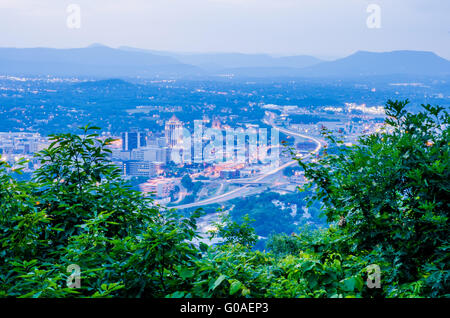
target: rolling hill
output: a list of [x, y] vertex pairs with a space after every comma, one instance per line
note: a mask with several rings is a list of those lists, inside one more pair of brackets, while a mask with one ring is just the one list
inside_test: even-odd
[[139, 52], [128, 52], [104, 46], [94, 45], [86, 48], [64, 49], [38, 48], [0, 48], [0, 73], [10, 75], [32, 75], [43, 76], [47, 75], [62, 76], [83, 76], [106, 77], [146, 77], [194, 74], [203, 72], [198, 67], [184, 64], [173, 58], [149, 53]]
[[267, 78], [271, 77], [340, 78], [383, 76], [450, 76], [450, 62], [432, 52], [412, 51], [399, 51], [376, 53], [372, 52], [360, 51], [346, 57], [332, 61], [323, 61], [311, 56], [304, 55], [280, 57], [275, 57], [265, 54], [215, 53], [177, 53], [146, 50], [127, 47], [121, 47], [117, 49], [97, 44], [85, 48], [63, 49], [39, 48], [0, 48], [0, 75], [63, 76], [83, 76], [103, 78], [114, 78], [195, 77], [212, 77], [225, 74], [241, 77]]
[[378, 53], [362, 51], [359, 51], [347, 57], [333, 61], [320, 63], [320, 64], [302, 69], [299, 75], [305, 76], [324, 77], [347, 77], [370, 76], [395, 75], [418, 75], [423, 76], [450, 75], [450, 61], [440, 57], [433, 52], [411, 51], [398, 51]]

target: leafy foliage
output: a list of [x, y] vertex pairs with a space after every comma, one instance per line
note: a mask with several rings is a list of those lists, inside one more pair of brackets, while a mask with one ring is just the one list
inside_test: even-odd
[[[305, 189], [310, 195], [310, 205], [319, 200], [330, 226], [323, 229], [302, 228], [297, 235], [274, 234], [268, 239], [267, 251], [252, 250], [257, 238], [248, 214], [240, 223], [225, 217], [212, 235], [223, 240], [220, 244], [209, 246], [199, 240], [195, 221], [202, 214], [198, 211], [184, 217], [174, 211], [155, 205], [153, 200], [142, 196], [121, 179], [119, 171], [108, 159], [110, 139], [103, 140], [95, 132], [99, 128], [86, 126], [81, 136], [70, 134], [54, 135], [50, 147], [37, 154], [42, 164], [31, 181], [20, 181], [12, 176], [21, 171], [21, 166], [11, 167], [0, 159], [0, 297], [449, 297], [449, 193], [449, 121], [447, 112], [439, 107], [424, 105], [424, 113], [412, 114], [404, 110], [408, 102], [389, 101], [386, 106], [388, 117], [385, 130], [375, 134], [361, 137], [357, 145], [348, 147], [326, 131], [330, 144], [316, 162], [298, 162], [311, 182]], [[381, 288], [370, 288], [365, 282], [372, 278], [369, 268], [375, 264], [381, 269]], [[67, 267], [75, 263], [81, 270], [81, 287], [75, 288], [67, 284], [74, 277]]]
[[[38, 297], [89, 296], [93, 297], [120, 296], [134, 297], [143, 296], [163, 296], [179, 287], [176, 266], [190, 263], [192, 257], [198, 252], [190, 242], [195, 236], [195, 215], [190, 218], [181, 218], [172, 211], [162, 211], [139, 193], [131, 190], [121, 178], [118, 169], [109, 162], [107, 145], [113, 140], [102, 140], [93, 132], [97, 127], [83, 127], [83, 136], [65, 134], [53, 136], [51, 146], [37, 155], [43, 164], [30, 184], [15, 182], [7, 173], [7, 166], [1, 162], [0, 210], [0, 233], [1, 254], [0, 295]], [[81, 269], [81, 289], [71, 289], [66, 287], [66, 280], [71, 273], [67, 273], [67, 266], [76, 263]]]
[[216, 229], [209, 232], [212, 239], [217, 237], [223, 240], [224, 244], [240, 244], [247, 247], [251, 248], [255, 244], [257, 240], [257, 236], [254, 228], [249, 225], [255, 220], [251, 220], [248, 215], [244, 216], [240, 224], [234, 221], [232, 221], [229, 215], [223, 214], [221, 222], [215, 222]]
[[[408, 113], [405, 108], [409, 101], [387, 101], [386, 108], [388, 117], [385, 131], [361, 137], [358, 144], [352, 147], [344, 147], [340, 141], [326, 131], [325, 134], [330, 142], [329, 148], [339, 149], [331, 154], [326, 152], [316, 163], [299, 163], [305, 170], [305, 176], [312, 181], [311, 186], [315, 185], [315, 193], [311, 199], [322, 201], [328, 221], [338, 223], [341, 235], [345, 240], [345, 244], [341, 248], [348, 253], [371, 254], [389, 263], [388, 275], [383, 279], [389, 284], [409, 284], [419, 280], [423, 283], [421, 291], [436, 295], [448, 292], [449, 274], [448, 264], [449, 260], [449, 181], [449, 115], [442, 107], [427, 105], [423, 105], [424, 111], [416, 114]], [[397, 293], [395, 287], [392, 292]]]

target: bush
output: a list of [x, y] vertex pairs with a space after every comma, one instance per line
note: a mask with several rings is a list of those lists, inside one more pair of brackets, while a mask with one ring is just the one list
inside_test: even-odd
[[[0, 247], [0, 295], [7, 296], [49, 297], [82, 296], [162, 297], [180, 288], [177, 266], [190, 264], [197, 251], [190, 241], [196, 237], [195, 222], [196, 214], [187, 219], [153, 205], [153, 201], [132, 190], [121, 178], [118, 169], [109, 162], [107, 146], [112, 139], [100, 140], [93, 131], [96, 127], [84, 127], [83, 136], [65, 134], [52, 136], [52, 145], [37, 155], [43, 165], [36, 173], [32, 182], [26, 183], [16, 181], [8, 175], [9, 166], [0, 161]], [[66, 280], [71, 273], [67, 273], [67, 266], [75, 263], [81, 270], [81, 289], [71, 289], [66, 287]]]
[[305, 170], [305, 177], [313, 181], [309, 187], [315, 187], [315, 193], [311, 199], [322, 201], [328, 221], [338, 223], [341, 235], [345, 240], [345, 253], [369, 254], [376, 255], [388, 264], [384, 281], [391, 286], [422, 282], [420, 293], [435, 296], [447, 293], [449, 285], [449, 190], [450, 186], [449, 163], [449, 115], [442, 107], [423, 105], [424, 111], [417, 114], [408, 113], [405, 109], [408, 102], [388, 101], [386, 108], [388, 117], [385, 131], [361, 137], [358, 145], [351, 147], [342, 147], [343, 143], [327, 132], [324, 133], [330, 142], [330, 147], [339, 147], [339, 151], [330, 154], [325, 151], [323, 156], [315, 163], [299, 163]]

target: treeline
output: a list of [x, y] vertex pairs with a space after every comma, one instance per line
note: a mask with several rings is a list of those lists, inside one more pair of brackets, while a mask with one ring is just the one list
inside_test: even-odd
[[19, 181], [10, 175], [20, 172], [20, 165], [12, 167], [0, 161], [0, 296], [5, 297], [449, 297], [449, 146], [448, 114], [443, 108], [425, 105], [422, 113], [412, 114], [405, 111], [406, 102], [389, 102], [386, 106], [388, 117], [386, 131], [363, 137], [358, 145], [344, 148], [341, 141], [326, 133], [331, 145], [340, 149], [328, 155], [326, 150], [316, 163], [298, 162], [310, 181], [311, 202], [322, 201], [322, 210], [331, 226], [321, 230], [304, 229], [295, 235], [273, 235], [267, 243], [267, 251], [251, 250], [257, 238], [248, 216], [240, 224], [226, 218], [211, 235], [220, 239], [222, 243], [212, 246], [195, 244], [197, 236], [196, 221], [201, 212], [184, 217], [174, 211], [153, 205], [153, 201], [132, 190], [121, 178], [118, 170], [109, 162], [107, 147], [111, 140], [101, 141], [95, 133], [96, 127], [84, 127], [84, 135], [62, 134], [53, 136], [51, 147], [37, 154], [43, 164], [30, 181]]

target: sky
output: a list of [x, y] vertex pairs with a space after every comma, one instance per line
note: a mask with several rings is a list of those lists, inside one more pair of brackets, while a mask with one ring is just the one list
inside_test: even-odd
[[[345, 56], [360, 50], [373, 51], [414, 50], [431, 51], [450, 60], [450, 1], [444, 0], [209, 0], [0, 0], [0, 47], [50, 47], [61, 48], [84, 47], [94, 43], [101, 43], [112, 47], [127, 46], [156, 50], [183, 52], [221, 52], [266, 53], [274, 55], [291, 55], [304, 54], [331, 59]], [[77, 5], [80, 10], [80, 28], [69, 28], [67, 22], [73, 12], [66, 11], [71, 4]], [[374, 12], [367, 12], [368, 6], [374, 4], [380, 9], [379, 15], [375, 17], [378, 28], [369, 28], [367, 22]]]

